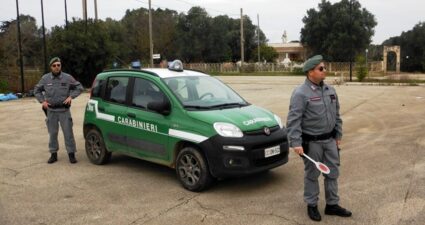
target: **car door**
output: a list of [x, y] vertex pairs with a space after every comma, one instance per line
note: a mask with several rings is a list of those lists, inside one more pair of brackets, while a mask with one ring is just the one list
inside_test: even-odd
[[129, 77], [123, 76], [114, 76], [108, 78], [105, 91], [104, 100], [97, 103], [97, 109], [98, 113], [97, 118], [105, 121], [101, 128], [103, 135], [105, 138], [105, 143], [110, 151], [120, 151], [124, 152], [128, 150], [127, 146], [125, 133], [127, 128], [126, 118], [128, 97], [127, 91], [128, 92]]
[[170, 125], [170, 116], [166, 116], [148, 109], [149, 102], [156, 101], [163, 101], [163, 98], [166, 96], [160, 88], [153, 82], [147, 79], [141, 78], [134, 78], [130, 106], [127, 111], [127, 115], [132, 121], [132, 126], [129, 127], [126, 134], [127, 138], [127, 143], [129, 150], [141, 157], [153, 159], [168, 160], [170, 159], [167, 148], [168, 142], [168, 132]]

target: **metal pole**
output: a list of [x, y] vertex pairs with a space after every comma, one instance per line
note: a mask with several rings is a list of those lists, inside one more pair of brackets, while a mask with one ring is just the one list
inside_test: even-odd
[[20, 25], [19, 10], [19, 5], [18, 0], [16, 0], [17, 16], [17, 21], [18, 39], [18, 51], [20, 67], [21, 83], [21, 93], [24, 93], [24, 79], [23, 62], [22, 54], [21, 37]]
[[97, 4], [97, 0], [94, 0], [95, 15], [95, 21], [99, 20], [98, 19], [98, 15]]
[[83, 19], [85, 22], [85, 31], [87, 34], [87, 24], [88, 26], [87, 17], [87, 0], [83, 0]]
[[244, 35], [243, 26], [243, 9], [241, 8], [240, 10], [241, 14], [240, 31], [241, 32], [240, 36], [241, 42], [240, 40], [241, 44], [241, 66], [244, 62], [244, 37], [243, 33]]
[[67, 2], [68, 1], [64, 0], [65, 8], [65, 21], [66, 29], [68, 27], [68, 23], [67, 12]]
[[366, 60], [366, 71], [368, 77], [368, 67], [369, 69], [368, 64], [368, 50], [366, 47], [365, 54], [366, 52], [366, 57], [365, 62]]
[[[352, 58], [353, 52], [352, 41], [350, 41], [350, 54], [349, 58], [350, 57], [349, 67], [350, 83], [352, 80], [352, 62], [353, 60], [352, 61], [353, 56]], [[352, 0], [349, 1], [350, 7], [349, 9], [350, 21], [349, 35], [351, 38], [352, 28]]]
[[42, 21], [43, 43], [43, 48], [44, 64], [44, 72], [46, 73], [48, 72], [47, 59], [47, 53], [46, 40], [45, 33], [44, 16], [44, 9], [43, 0], [41, 0], [41, 9], [42, 17]]
[[153, 48], [152, 31], [152, 21], [151, 4], [151, 0], [149, 0], [149, 37], [150, 53], [150, 67], [153, 68]]
[[86, 0], [82, 0], [83, 15], [83, 20], [87, 21], [87, 2]]
[[259, 14], [257, 14], [257, 30], [258, 46], [258, 61], [260, 64], [260, 35], [259, 30], [260, 32], [259, 25]]

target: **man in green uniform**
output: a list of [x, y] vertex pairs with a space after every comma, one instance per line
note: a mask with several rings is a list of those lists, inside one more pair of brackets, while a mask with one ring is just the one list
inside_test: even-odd
[[62, 72], [61, 67], [61, 61], [57, 56], [51, 59], [50, 64], [51, 72], [44, 75], [34, 89], [35, 96], [42, 106], [46, 113], [46, 123], [49, 135], [49, 150], [51, 155], [48, 161], [49, 164], [53, 163], [57, 161], [57, 152], [59, 148], [58, 143], [58, 137], [59, 123], [61, 127], [64, 135], [66, 149], [71, 163], [76, 163], [77, 161], [75, 157], [76, 147], [75, 141], [72, 128], [73, 124], [70, 109], [71, 103], [73, 99], [80, 95], [83, 90], [82, 85], [69, 74]]
[[[338, 185], [337, 179], [339, 175], [339, 147], [342, 135], [342, 122], [339, 112], [339, 104], [338, 97], [334, 88], [324, 83], [326, 69], [321, 55], [316, 55], [305, 62], [303, 69], [307, 76], [305, 82], [294, 90], [290, 102], [289, 111], [287, 120], [288, 138], [291, 146], [297, 154], [301, 155], [306, 154], [315, 160], [322, 162], [330, 168], [330, 173], [324, 176], [324, 180], [326, 203], [325, 214], [346, 217], [351, 216], [351, 212], [339, 206]], [[304, 200], [307, 204], [307, 211], [309, 216], [312, 220], [319, 221], [322, 219], [317, 207], [319, 192], [319, 187], [318, 178], [320, 173], [312, 162], [303, 157], [305, 166], [304, 187]]]

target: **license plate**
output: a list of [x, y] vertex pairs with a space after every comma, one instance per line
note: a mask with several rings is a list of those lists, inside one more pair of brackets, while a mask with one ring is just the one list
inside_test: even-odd
[[275, 146], [273, 147], [267, 148], [264, 150], [265, 154], [265, 158], [266, 158], [276, 155], [280, 154], [280, 146]]

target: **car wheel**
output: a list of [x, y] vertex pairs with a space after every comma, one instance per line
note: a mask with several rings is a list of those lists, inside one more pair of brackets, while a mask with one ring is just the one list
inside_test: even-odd
[[90, 161], [94, 164], [101, 165], [106, 163], [110, 161], [111, 156], [111, 152], [107, 151], [104, 142], [102, 135], [95, 129], [91, 129], [87, 134], [85, 138], [85, 145], [86, 153]]
[[205, 189], [210, 186], [213, 180], [211, 175], [206, 161], [203, 155], [196, 149], [192, 147], [187, 147], [182, 149], [179, 153], [177, 157], [176, 168], [176, 172], [179, 179], [183, 186], [188, 190], [197, 192]]

